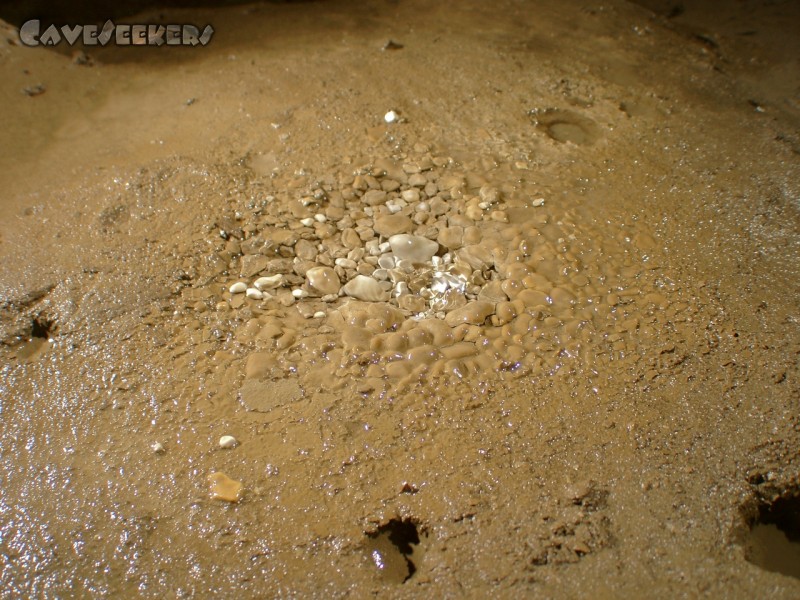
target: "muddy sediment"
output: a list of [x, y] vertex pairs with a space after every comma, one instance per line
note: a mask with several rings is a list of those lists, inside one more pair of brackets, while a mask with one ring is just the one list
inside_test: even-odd
[[[676, 14], [670, 7], [616, 2], [593, 8], [571, 3], [480, 4], [373, 3], [356, 11], [346, 2], [248, 5], [190, 11], [167, 9], [130, 18], [213, 22], [217, 36], [206, 49], [88, 49], [92, 60], [15, 44], [13, 26], [3, 32], [3, 130], [0, 265], [1, 444], [0, 554], [5, 595], [276, 596], [575, 596], [704, 595], [797, 597], [797, 572], [770, 559], [777, 547], [796, 551], [796, 498], [799, 490], [798, 237], [800, 82], [791, 26], [799, 15], [787, 2], [711, 20], [703, 2]], [[45, 86], [41, 95], [21, 93], [35, 83]]]

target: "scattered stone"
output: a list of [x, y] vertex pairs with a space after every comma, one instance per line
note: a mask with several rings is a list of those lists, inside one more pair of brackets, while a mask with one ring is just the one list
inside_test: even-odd
[[439, 243], [421, 236], [404, 234], [397, 234], [388, 239], [392, 251], [397, 258], [408, 260], [418, 263], [426, 263], [435, 255], [439, 248]]
[[378, 281], [373, 278], [362, 275], [358, 275], [353, 279], [346, 283], [342, 289], [347, 296], [368, 302], [376, 302], [387, 301], [389, 298], [389, 294], [381, 285]]
[[269, 262], [269, 258], [261, 255], [248, 255], [241, 258], [240, 276], [244, 278], [251, 278], [267, 269]]
[[395, 110], [389, 110], [384, 116], [384, 121], [387, 123], [393, 123], [397, 121], [399, 117]]
[[253, 285], [257, 289], [261, 291], [269, 289], [275, 289], [284, 285], [284, 274], [278, 274], [276, 275], [261, 277], [255, 280]]
[[247, 289], [247, 285], [243, 282], [237, 282], [230, 286], [229, 291], [232, 294], [236, 294], [245, 293]]
[[235, 448], [238, 444], [237, 440], [233, 436], [227, 435], [223, 435], [219, 440], [219, 448], [224, 449], [230, 449]]
[[242, 483], [232, 479], [223, 472], [220, 471], [211, 473], [208, 477], [208, 481], [210, 485], [210, 489], [211, 499], [220, 500], [232, 503], [236, 503], [241, 499], [243, 487]]
[[496, 307], [493, 303], [482, 301], [474, 301], [468, 303], [464, 306], [448, 313], [445, 317], [445, 322], [452, 327], [464, 323], [476, 325], [482, 325], [488, 317], [494, 313]]
[[413, 223], [409, 217], [401, 214], [392, 214], [379, 217], [375, 220], [374, 227], [374, 231], [383, 236], [388, 238], [397, 234], [407, 233], [412, 229]]
[[315, 244], [308, 240], [300, 239], [294, 247], [295, 254], [300, 260], [314, 261], [317, 255], [317, 248]]
[[377, 206], [385, 203], [387, 196], [387, 192], [382, 190], [370, 190], [365, 193], [362, 198], [362, 201], [369, 206]]
[[163, 444], [159, 442], [156, 442], [152, 444], [151, 448], [154, 453], [158, 454], [162, 454], [166, 452], [166, 450]]
[[245, 293], [247, 298], [258, 300], [264, 299], [264, 294], [259, 290], [255, 288], [247, 288]]
[[331, 267], [315, 267], [306, 271], [306, 279], [309, 290], [315, 292], [321, 296], [338, 293], [341, 286], [341, 282], [336, 272]]

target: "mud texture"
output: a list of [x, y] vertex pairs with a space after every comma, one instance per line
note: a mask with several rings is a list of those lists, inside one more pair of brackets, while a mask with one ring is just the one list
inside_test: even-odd
[[405, 1], [236, 4], [214, 9], [153, 8], [126, 21], [212, 23], [216, 37], [205, 48], [25, 48], [11, 23], [0, 34], [0, 471], [0, 596], [5, 597], [583, 597], [800, 597], [796, 554], [800, 468], [800, 10], [795, 3], [476, 1], [437, 3]]

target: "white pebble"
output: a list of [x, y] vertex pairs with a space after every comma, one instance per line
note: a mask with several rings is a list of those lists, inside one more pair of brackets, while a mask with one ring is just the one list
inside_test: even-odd
[[484, 210], [488, 209], [488, 208], [492, 205], [488, 202], [483, 201], [485, 202], [480, 202], [478, 205], [478, 207]]
[[297, 299], [301, 299], [306, 297], [310, 294], [307, 291], [299, 288], [292, 290], [292, 296]]
[[395, 267], [395, 261], [394, 257], [390, 254], [384, 254], [379, 257], [378, 262], [379, 266], [383, 269], [391, 269]]
[[427, 202], [423, 201], [424, 202], [420, 202], [416, 207], [417, 212], [427, 212], [430, 210], [430, 206]]
[[391, 245], [388, 241], [381, 243], [378, 247], [381, 253], [386, 253], [390, 251], [391, 249]]
[[163, 444], [159, 442], [154, 442], [151, 447], [154, 453], [158, 454], [162, 454], [166, 451], [164, 446]]
[[255, 288], [262, 291], [266, 289], [274, 289], [282, 286], [284, 282], [284, 277], [281, 273], [276, 275], [268, 276], [261, 277], [255, 280], [253, 284]]
[[307, 218], [301, 219], [300, 222], [303, 226], [308, 227], [312, 227], [314, 223], [315, 222], [313, 218], [309, 217]]
[[233, 436], [227, 435], [223, 435], [219, 440], [219, 447], [223, 449], [228, 449], [235, 448], [238, 444], [237, 440]]
[[384, 116], [384, 119], [386, 123], [392, 123], [396, 122], [398, 118], [398, 114], [393, 110], [389, 110]]
[[246, 297], [251, 299], [260, 300], [264, 298], [263, 293], [259, 290], [255, 288], [247, 288], [246, 293]]
[[536, 199], [531, 202], [531, 206], [535, 207], [539, 207], [544, 205], [546, 199], [542, 198], [537, 198], [539, 199]]
[[387, 208], [391, 214], [395, 214], [401, 211], [402, 207], [396, 204], [386, 204]]
[[346, 269], [354, 269], [357, 267], [357, 263], [353, 260], [346, 258], [337, 258], [334, 262], [335, 266], [340, 266]]
[[324, 311], [318, 311], [313, 314], [313, 318], [317, 319], [324, 318], [325, 318], [326, 314]]
[[247, 289], [247, 285], [243, 282], [237, 282], [230, 286], [229, 291], [232, 294], [244, 293]]
[[324, 214], [320, 213], [316, 213], [314, 217], [315, 220], [320, 223], [324, 223], [327, 221], [327, 217]]

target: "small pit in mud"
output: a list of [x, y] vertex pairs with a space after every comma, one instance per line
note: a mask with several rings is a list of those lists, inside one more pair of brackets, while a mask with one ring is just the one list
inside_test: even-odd
[[31, 333], [30, 335], [32, 339], [42, 339], [46, 340], [49, 339], [53, 330], [53, 321], [41, 315], [38, 316], [34, 317], [31, 324]]
[[544, 131], [551, 139], [561, 143], [571, 142], [576, 145], [591, 145], [599, 139], [600, 132], [597, 126], [592, 120], [572, 111], [550, 108], [543, 110], [534, 110], [529, 114], [537, 128]]
[[800, 490], [780, 497], [772, 503], [764, 503], [760, 505], [756, 516], [751, 525], [747, 545], [747, 559], [752, 563], [766, 570], [800, 578]]
[[367, 550], [371, 560], [385, 580], [395, 583], [403, 583], [409, 580], [418, 570], [422, 557], [420, 542], [421, 536], [416, 524], [408, 519], [391, 519], [386, 523], [379, 526], [375, 531], [367, 533]]
[[30, 332], [27, 338], [23, 338], [15, 353], [16, 357], [21, 360], [28, 361], [34, 360], [43, 354], [49, 346], [48, 342], [55, 331], [55, 326], [53, 321], [40, 314], [34, 317], [31, 322]]

